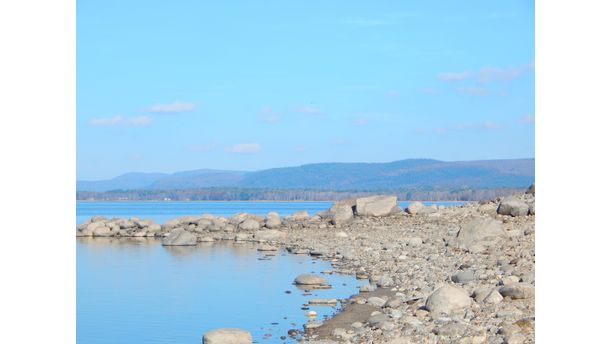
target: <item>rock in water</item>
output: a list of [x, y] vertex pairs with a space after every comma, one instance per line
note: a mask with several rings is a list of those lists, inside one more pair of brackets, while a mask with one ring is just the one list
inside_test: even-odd
[[415, 215], [425, 208], [425, 207], [422, 203], [417, 201], [412, 203], [406, 208], [406, 212], [410, 214]]
[[510, 215], [514, 217], [519, 216], [525, 216], [529, 213], [529, 208], [528, 204], [521, 200], [515, 197], [505, 197], [501, 202], [496, 212], [501, 215]]
[[221, 328], [205, 333], [202, 338], [202, 344], [252, 344], [252, 338], [251, 334], [247, 331], [235, 328]]
[[196, 245], [197, 241], [197, 237], [193, 234], [184, 230], [184, 229], [179, 227], [170, 232], [169, 235], [163, 238], [162, 243], [163, 246], [191, 246]]
[[387, 216], [395, 212], [397, 205], [397, 196], [372, 196], [370, 197], [358, 198], [356, 201], [356, 214], [362, 216], [377, 216], [375, 217]]
[[445, 285], [435, 290], [427, 299], [425, 306], [427, 310], [433, 313], [443, 313], [450, 314], [454, 312], [463, 310], [471, 305], [471, 299], [463, 289], [449, 285]]
[[473, 253], [477, 253], [485, 251], [487, 247], [493, 246], [497, 244], [503, 239], [507, 238], [507, 234], [502, 227], [501, 222], [489, 217], [484, 218], [477, 218], [470, 222], [459, 231], [457, 235], [457, 239], [458, 247], [462, 249]]
[[328, 284], [325, 278], [322, 277], [317, 275], [311, 274], [302, 274], [298, 276], [297, 276], [294, 281], [296, 285], [326, 285]]

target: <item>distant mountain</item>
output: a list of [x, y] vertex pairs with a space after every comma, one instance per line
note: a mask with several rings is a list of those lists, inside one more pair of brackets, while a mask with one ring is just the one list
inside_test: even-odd
[[253, 172], [213, 170], [208, 169], [180, 172], [172, 174], [138, 173], [129, 173], [109, 180], [97, 181], [77, 181], [77, 191], [97, 191], [141, 189], [163, 190], [220, 187], [285, 189], [348, 190], [431, 189], [474, 188], [523, 188], [533, 183], [535, 174], [535, 159], [525, 159], [469, 161], [447, 162], [429, 159], [410, 159], [386, 163], [328, 163], [310, 164], [294, 167], [276, 168]]

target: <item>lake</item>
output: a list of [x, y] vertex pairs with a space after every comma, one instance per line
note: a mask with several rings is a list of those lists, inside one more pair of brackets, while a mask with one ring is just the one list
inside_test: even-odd
[[[236, 201], [218, 202], [157, 202], [139, 201], [101, 202], [77, 201], [76, 214], [77, 225], [93, 216], [98, 215], [109, 217], [139, 217], [143, 219], [151, 219], [160, 224], [172, 218], [189, 215], [199, 215], [207, 213], [217, 216], [229, 216], [241, 212], [251, 213], [264, 216], [271, 211], [276, 211], [282, 216], [286, 216], [300, 210], [307, 210], [311, 215], [330, 208], [334, 202], [273, 202], [269, 201], [247, 202]], [[426, 205], [435, 205], [454, 206], [463, 204], [466, 202], [422, 202]], [[400, 207], [405, 208], [411, 202], [398, 202]]]
[[[292, 328], [300, 329], [308, 319], [301, 308], [310, 298], [346, 298], [358, 292], [358, 287], [367, 282], [355, 280], [354, 276], [336, 275], [325, 276], [333, 287], [327, 290], [314, 290], [311, 296], [304, 296], [300, 290], [292, 284], [294, 278], [301, 273], [318, 273], [332, 269], [329, 262], [314, 260], [308, 256], [291, 255], [281, 251], [270, 260], [258, 260], [263, 256], [252, 243], [239, 244], [231, 242], [215, 243], [200, 243], [194, 247], [162, 247], [160, 240], [149, 238], [77, 238], [76, 249], [77, 275], [77, 343], [89, 344], [118, 343], [201, 343], [202, 334], [209, 330], [222, 327], [239, 327], [251, 332], [256, 343], [293, 343], [292, 339], [280, 340]], [[241, 211], [263, 215], [276, 210], [282, 217], [299, 210], [306, 210], [311, 214], [330, 208], [333, 202], [77, 202], [77, 224], [93, 216], [150, 218], [161, 224], [170, 218], [208, 213], [218, 216], [230, 216]], [[331, 315], [338, 309], [326, 306], [313, 306], [319, 320]], [[451, 202], [435, 202], [447, 206], [462, 204]], [[408, 202], [400, 202], [400, 206], [406, 207]]]
[[[238, 327], [251, 331], [254, 341], [261, 343], [293, 343], [292, 339], [280, 340], [292, 328], [302, 329], [302, 325], [309, 319], [301, 308], [310, 298], [345, 298], [358, 292], [358, 286], [366, 282], [357, 280], [351, 275], [324, 275], [333, 288], [313, 291], [311, 296], [304, 296], [302, 291], [292, 284], [294, 278], [301, 273], [317, 273], [332, 269], [329, 262], [312, 259], [308, 256], [296, 255], [280, 252], [270, 260], [257, 260], [264, 255], [256, 250], [256, 244], [216, 243], [202, 243], [194, 247], [163, 247], [159, 240], [140, 238], [77, 238], [77, 344], [118, 343], [201, 343], [202, 334], [209, 330], [222, 327]], [[336, 308], [325, 306], [311, 306], [318, 314], [317, 320], [332, 315]]]

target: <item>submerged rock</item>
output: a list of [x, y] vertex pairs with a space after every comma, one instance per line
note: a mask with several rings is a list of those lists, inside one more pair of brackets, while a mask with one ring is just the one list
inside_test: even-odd
[[251, 334], [247, 331], [241, 329], [233, 328], [222, 328], [207, 332], [203, 335], [202, 342], [204, 344], [252, 344], [252, 338]]

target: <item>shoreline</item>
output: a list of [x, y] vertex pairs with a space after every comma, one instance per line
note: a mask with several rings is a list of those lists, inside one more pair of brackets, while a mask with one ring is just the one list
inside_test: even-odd
[[[334, 273], [351, 274], [358, 279], [368, 279], [370, 286], [349, 297], [335, 316], [322, 323], [306, 323], [309, 328], [303, 341], [322, 340], [345, 342], [403, 343], [410, 338], [411, 342], [426, 343], [462, 338], [461, 343], [507, 342], [530, 343], [534, 342], [535, 306], [533, 295], [535, 280], [535, 216], [511, 216], [498, 214], [499, 202], [491, 201], [483, 204], [471, 203], [440, 209], [425, 207], [419, 213], [395, 212], [382, 216], [365, 216], [355, 215], [345, 223], [330, 223], [329, 212], [312, 216], [297, 214], [280, 219], [273, 226], [271, 218], [247, 214], [238, 214], [228, 219], [226, 227], [216, 226], [215, 221], [226, 222], [215, 218], [188, 216], [169, 221], [159, 228], [153, 224], [138, 224], [128, 236], [147, 236], [165, 238], [171, 230], [187, 233], [200, 241], [213, 242], [219, 240], [249, 241], [286, 248], [289, 253], [305, 254], [331, 262]], [[498, 227], [499, 237], [492, 243], [489, 236], [475, 239], [466, 245], [459, 234], [463, 229], [469, 228], [476, 219], [488, 218]], [[430, 300], [443, 285], [459, 294], [438, 302], [442, 305], [436, 309]], [[518, 194], [517, 199], [525, 203], [534, 201], [534, 196]], [[457, 303], [454, 297], [464, 302], [459, 309], [447, 308]], [[149, 226], [156, 228], [153, 232], [142, 231]]]

